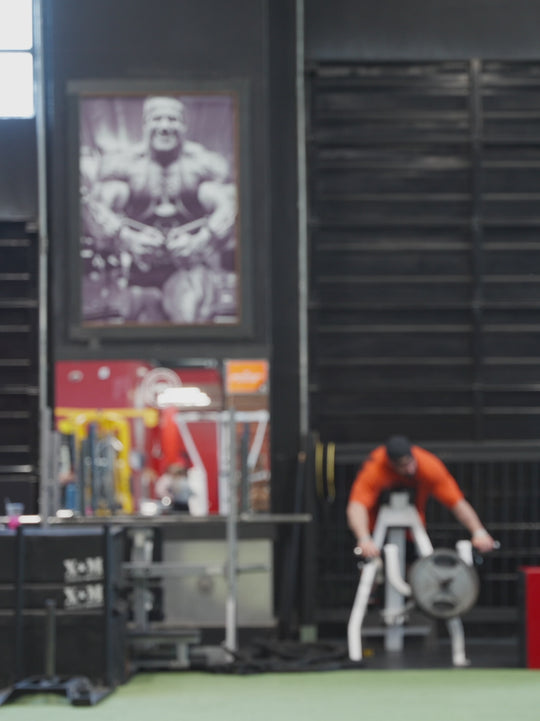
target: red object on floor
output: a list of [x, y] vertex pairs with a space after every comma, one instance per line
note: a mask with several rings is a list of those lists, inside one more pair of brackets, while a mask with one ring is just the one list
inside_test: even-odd
[[540, 567], [522, 567], [520, 570], [522, 575], [523, 587], [523, 637], [524, 664], [527, 668], [536, 669], [540, 669]]

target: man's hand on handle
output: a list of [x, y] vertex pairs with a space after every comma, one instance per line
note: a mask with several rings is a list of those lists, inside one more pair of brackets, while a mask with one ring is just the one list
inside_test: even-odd
[[493, 539], [486, 529], [481, 528], [474, 531], [471, 537], [471, 541], [474, 549], [482, 554], [491, 552], [499, 547], [499, 543]]
[[354, 550], [355, 555], [361, 556], [367, 560], [375, 558], [380, 556], [380, 550], [376, 544], [370, 536], [364, 536], [357, 540], [357, 544]]

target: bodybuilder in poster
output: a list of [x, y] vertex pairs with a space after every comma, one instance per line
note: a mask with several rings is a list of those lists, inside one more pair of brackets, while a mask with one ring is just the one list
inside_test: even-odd
[[[153, 96], [146, 98], [142, 106], [142, 141], [109, 152], [81, 149], [81, 201], [83, 277], [82, 281], [83, 321], [103, 324], [134, 323], [143, 324], [170, 323], [184, 325], [226, 322], [235, 322], [237, 313], [235, 262], [237, 199], [236, 187], [229, 164], [223, 155], [187, 138], [185, 104], [177, 97]], [[92, 126], [92, 118], [89, 110], [83, 121]]]

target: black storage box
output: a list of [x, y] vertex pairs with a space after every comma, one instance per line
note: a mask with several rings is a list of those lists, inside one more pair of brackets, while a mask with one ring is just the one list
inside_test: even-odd
[[0, 687], [30, 677], [45, 674], [47, 657], [50, 663], [52, 647], [54, 654], [55, 676], [85, 676], [97, 685], [114, 686], [127, 680], [127, 649], [126, 634], [127, 612], [120, 593], [122, 586], [122, 566], [125, 550], [125, 534], [121, 528], [102, 526], [83, 527], [21, 527], [16, 530], [0, 530], [0, 635], [3, 652], [0, 656]]

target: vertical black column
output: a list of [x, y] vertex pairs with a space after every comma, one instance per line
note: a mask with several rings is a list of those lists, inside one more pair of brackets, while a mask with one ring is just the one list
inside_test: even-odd
[[16, 680], [19, 681], [24, 678], [24, 588], [25, 566], [25, 544], [24, 529], [22, 525], [19, 525], [16, 532], [16, 564], [15, 607], [15, 670]]
[[113, 627], [113, 584], [112, 580], [113, 562], [113, 548], [111, 527], [108, 525], [103, 525], [103, 591], [104, 597], [103, 601], [104, 625], [104, 653], [105, 685], [111, 688], [114, 684], [113, 671], [113, 645], [112, 641]]
[[481, 60], [472, 58], [469, 65], [470, 91], [471, 162], [471, 220], [470, 224], [471, 246], [472, 294], [471, 304], [472, 318], [472, 351], [473, 373], [472, 385], [475, 440], [481, 440], [485, 437], [484, 422], [484, 384], [483, 367], [484, 349], [483, 344], [484, 284], [483, 216], [482, 203], [483, 181], [482, 156], [482, 137], [483, 131], [481, 81]]

